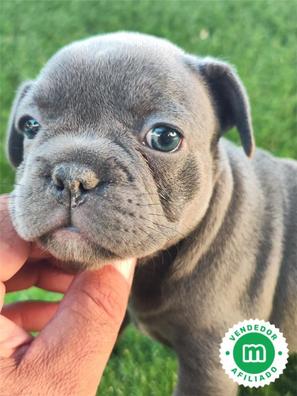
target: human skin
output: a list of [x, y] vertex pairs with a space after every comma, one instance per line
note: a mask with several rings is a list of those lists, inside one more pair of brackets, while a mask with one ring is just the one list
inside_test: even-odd
[[[95, 393], [115, 342], [126, 310], [136, 260], [131, 259], [105, 266], [99, 270], [82, 272], [75, 276], [61, 272], [53, 266], [53, 258], [47, 255], [34, 245], [19, 238], [10, 221], [7, 206], [7, 196], [0, 196], [0, 226], [1, 230], [0, 247], [0, 395], [37, 395], [41, 394], [60, 395], [91, 395]], [[26, 301], [4, 306], [4, 297], [6, 292], [25, 289], [34, 285], [47, 290], [65, 293], [62, 302], [40, 302]], [[30, 335], [30, 331], [40, 332], [35, 338]]]

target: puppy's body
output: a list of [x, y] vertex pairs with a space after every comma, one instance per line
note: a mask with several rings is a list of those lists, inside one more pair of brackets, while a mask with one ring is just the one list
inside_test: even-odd
[[[237, 387], [225, 374], [219, 363], [219, 344], [225, 332], [239, 320], [253, 318], [269, 320], [284, 332], [291, 352], [297, 349], [297, 237], [297, 166], [295, 161], [277, 159], [259, 149], [251, 160], [238, 148], [220, 136], [232, 126], [237, 126], [246, 155], [251, 156], [253, 149], [253, 136], [247, 97], [239, 79], [229, 66], [211, 59], [203, 60], [189, 55], [166, 41], [138, 34], [114, 34], [94, 38], [70, 45], [53, 57], [36, 80], [22, 86], [16, 100], [9, 127], [8, 151], [13, 164], [18, 167], [17, 184], [11, 199], [11, 211], [15, 227], [24, 239], [35, 240], [65, 262], [64, 268], [94, 268], [106, 261], [132, 256], [139, 258], [131, 300], [131, 311], [139, 325], [154, 337], [172, 346], [179, 357], [180, 373], [176, 394], [181, 395], [234, 395]], [[175, 127], [171, 132], [176, 138], [177, 130], [181, 130], [183, 139], [177, 149], [166, 152], [149, 146], [151, 134], [156, 125], [165, 124]], [[37, 134], [24, 136], [24, 125], [28, 119], [40, 123]]]
[[226, 330], [239, 321], [249, 318], [261, 318], [275, 324], [286, 335], [290, 352], [297, 351], [297, 287], [297, 250], [296, 229], [297, 165], [295, 161], [277, 159], [258, 149], [253, 160], [246, 159], [240, 150], [227, 142], [222, 142], [222, 161], [217, 177], [210, 206], [203, 220], [193, 232], [184, 240], [137, 269], [131, 304], [141, 328], [157, 339], [173, 347], [179, 357], [180, 373], [176, 395], [235, 395], [236, 387], [223, 372], [219, 360], [219, 346]]

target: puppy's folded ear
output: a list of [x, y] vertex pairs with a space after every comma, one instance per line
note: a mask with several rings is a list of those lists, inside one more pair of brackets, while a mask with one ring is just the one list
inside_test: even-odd
[[7, 135], [7, 155], [9, 160], [14, 167], [18, 167], [21, 162], [22, 162], [23, 158], [23, 135], [17, 131], [15, 124], [16, 119], [16, 114], [19, 106], [22, 100], [29, 90], [33, 83], [31, 80], [26, 82], [22, 83], [18, 90], [12, 107], [10, 116], [8, 124]]
[[245, 152], [248, 157], [252, 156], [255, 146], [251, 117], [249, 101], [245, 89], [235, 71], [230, 65], [212, 58], [198, 58], [194, 56], [187, 56], [187, 63], [201, 75], [207, 86], [219, 121], [221, 135], [226, 131], [233, 127], [237, 128], [240, 135], [241, 142]]

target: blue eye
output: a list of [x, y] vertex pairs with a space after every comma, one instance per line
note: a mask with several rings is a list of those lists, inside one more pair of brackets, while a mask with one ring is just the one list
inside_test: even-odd
[[179, 147], [182, 141], [182, 134], [172, 127], [166, 125], [154, 126], [146, 135], [145, 138], [147, 144], [152, 148], [159, 151], [166, 152], [171, 152], [176, 151]]
[[26, 135], [28, 139], [33, 139], [36, 135], [40, 128], [40, 125], [37, 120], [31, 117], [27, 116], [25, 116], [20, 120], [19, 125], [20, 130]]

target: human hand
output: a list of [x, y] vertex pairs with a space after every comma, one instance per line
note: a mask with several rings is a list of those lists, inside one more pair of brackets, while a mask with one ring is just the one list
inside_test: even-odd
[[[23, 395], [27, 396], [44, 395], [74, 395], [90, 396], [94, 395], [116, 340], [126, 309], [136, 260], [132, 259], [123, 261], [113, 265], [107, 265], [97, 271], [84, 271], [74, 277], [55, 268], [51, 263], [54, 259], [44, 254], [35, 246], [20, 239], [11, 224], [7, 207], [8, 196], [0, 196], [0, 203], [0, 333], [0, 396]], [[48, 290], [66, 293], [61, 303], [28, 301], [20, 302], [3, 307], [5, 292], [25, 289], [34, 285]], [[29, 335], [29, 331], [41, 331], [35, 339]]]

